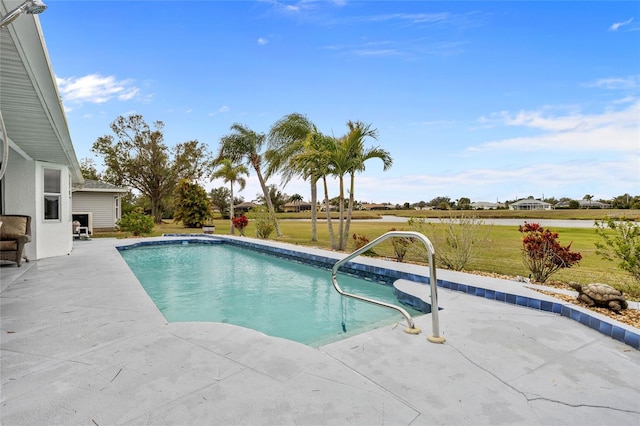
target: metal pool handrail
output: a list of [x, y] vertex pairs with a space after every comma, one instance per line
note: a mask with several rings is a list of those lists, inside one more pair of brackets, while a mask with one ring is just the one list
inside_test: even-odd
[[398, 237], [415, 238], [423, 242], [427, 250], [430, 273], [431, 306], [432, 324], [433, 335], [426, 337], [430, 342], [437, 343], [442, 343], [446, 340], [439, 335], [438, 305], [437, 296], [437, 285], [435, 259], [435, 252], [432, 244], [428, 238], [420, 233], [412, 231], [389, 231], [362, 247], [356, 250], [346, 257], [336, 262], [332, 269], [332, 280], [334, 288], [342, 295], [385, 307], [399, 311], [407, 319], [408, 327], [405, 331], [411, 334], [417, 334], [421, 331], [415, 327], [414, 322], [409, 313], [402, 307], [362, 296], [357, 295], [343, 291], [338, 284], [337, 279], [337, 274], [338, 270], [343, 264], [365, 252], [382, 242], [393, 237]]

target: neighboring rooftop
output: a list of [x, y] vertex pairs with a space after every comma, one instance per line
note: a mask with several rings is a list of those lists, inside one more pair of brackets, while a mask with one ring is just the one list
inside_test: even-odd
[[107, 192], [128, 192], [127, 188], [122, 187], [101, 181], [88, 179], [84, 179], [84, 184], [74, 186], [73, 191], [84, 191]]

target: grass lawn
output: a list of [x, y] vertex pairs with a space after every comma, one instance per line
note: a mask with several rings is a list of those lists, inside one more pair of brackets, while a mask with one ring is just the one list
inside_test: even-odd
[[[563, 282], [576, 281], [583, 284], [598, 282], [607, 283], [625, 292], [629, 300], [640, 300], [640, 284], [626, 272], [619, 269], [616, 263], [605, 260], [595, 253], [594, 243], [600, 239], [592, 228], [558, 228], [560, 244], [565, 245], [572, 241], [572, 250], [581, 253], [582, 259], [578, 266], [562, 270], [551, 276], [550, 280]], [[516, 226], [487, 226], [489, 234], [487, 243], [477, 251], [477, 255], [467, 266], [466, 271], [470, 272], [474, 271], [512, 276], [528, 276], [529, 272], [522, 263], [521, 241], [522, 235]], [[294, 244], [330, 249], [330, 242], [326, 221], [318, 221], [318, 241], [311, 242], [311, 222], [286, 220], [286, 218], [308, 218], [308, 213], [279, 214], [280, 226], [283, 236], [278, 241]], [[615, 213], [640, 220], [640, 210], [578, 210], [558, 210], [548, 212], [536, 212], [548, 219], [586, 219], [593, 220], [602, 218], [607, 214]], [[397, 223], [372, 221], [351, 223], [350, 234], [364, 235], [371, 241], [392, 228], [409, 230], [407, 224], [403, 221]], [[155, 227], [153, 235], [158, 236], [164, 233], [200, 233], [201, 229], [187, 229], [175, 223], [164, 223]], [[395, 258], [391, 242], [387, 241], [374, 249], [379, 256]], [[216, 227], [215, 234], [229, 234], [229, 221], [220, 219], [213, 222]], [[405, 258], [405, 262], [413, 262], [422, 263], [424, 259], [411, 251]], [[357, 218], [377, 218], [377, 212], [358, 212]], [[249, 236], [255, 235], [255, 229], [251, 221], [244, 233]], [[533, 212], [529, 212], [523, 219], [539, 219], [543, 217], [532, 217]], [[111, 236], [122, 237], [122, 234], [110, 233], [95, 236]], [[414, 215], [426, 216], [429, 212], [413, 212]], [[512, 214], [508, 216], [499, 216], [513, 218], [516, 212], [498, 211]], [[350, 238], [348, 247], [351, 252], [354, 247]], [[479, 212], [495, 214], [496, 210]], [[449, 217], [449, 212], [435, 212], [439, 214], [444, 213]], [[334, 223], [334, 231], [337, 231], [337, 223]], [[566, 213], [573, 212], [573, 216]]]

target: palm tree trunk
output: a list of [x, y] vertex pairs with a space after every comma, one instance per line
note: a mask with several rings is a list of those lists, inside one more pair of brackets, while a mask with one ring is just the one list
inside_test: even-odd
[[311, 241], [317, 241], [317, 179], [311, 177], [311, 218], [312, 236]]
[[327, 184], [326, 177], [322, 176], [323, 181], [324, 191], [325, 207], [327, 219], [328, 232], [330, 237], [331, 245], [332, 249], [337, 249], [331, 218], [329, 203], [328, 187]]
[[277, 237], [283, 237], [279, 227], [279, 224], [275, 215], [275, 210], [267, 189], [266, 184], [262, 175], [259, 167], [253, 167], [256, 171], [264, 196], [268, 209], [272, 216], [274, 223]]
[[343, 244], [346, 249], [352, 215], [353, 208], [354, 204], [354, 198], [355, 176], [352, 171], [350, 178], [350, 189], [349, 202], [348, 206], [346, 223], [345, 228], [345, 240]]
[[344, 234], [344, 175], [339, 176], [339, 239], [339, 245], [338, 250], [344, 251], [346, 248], [346, 237]]
[[230, 235], [235, 235], [233, 222], [234, 214], [234, 205], [233, 186], [233, 182], [231, 182], [230, 187], [231, 200], [230, 207]]

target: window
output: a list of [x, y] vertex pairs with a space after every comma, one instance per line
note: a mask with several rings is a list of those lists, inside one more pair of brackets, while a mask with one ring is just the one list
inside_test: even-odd
[[119, 195], [117, 195], [114, 197], [115, 205], [115, 219], [117, 220], [121, 218], [120, 214], [120, 210], [121, 206], [120, 207], [121, 200]]
[[45, 168], [43, 171], [44, 177], [44, 220], [60, 220], [61, 183], [61, 171], [57, 169], [49, 169]]

